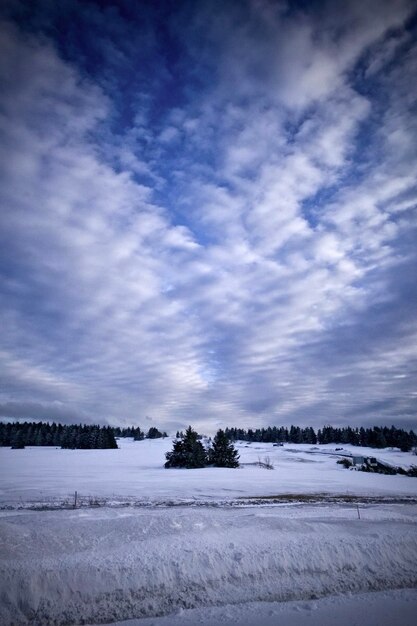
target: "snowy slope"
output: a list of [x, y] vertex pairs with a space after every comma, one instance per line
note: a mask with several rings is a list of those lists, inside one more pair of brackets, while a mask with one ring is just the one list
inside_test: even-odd
[[0, 534], [2, 541], [0, 564], [0, 577], [2, 581], [0, 621], [3, 625], [32, 623], [37, 625], [91, 623], [167, 614], [184, 609], [262, 601], [310, 600], [319, 596], [417, 586], [417, 529], [414, 505], [365, 507], [360, 521], [353, 507], [288, 507], [237, 509], [200, 508], [132, 509], [117, 509], [8, 513], [0, 516]]
[[[0, 505], [9, 502], [15, 503], [52, 497], [73, 495], [75, 491], [84, 495], [129, 497], [145, 502], [175, 500], [219, 501], [248, 496], [261, 496], [281, 494], [308, 494], [323, 493], [383, 496], [417, 496], [417, 479], [399, 475], [389, 476], [350, 471], [336, 464], [337, 454], [331, 445], [317, 446], [288, 444], [283, 447], [275, 447], [271, 444], [238, 444], [241, 460], [245, 465], [238, 469], [205, 468], [198, 470], [164, 469], [165, 452], [172, 448], [172, 439], [136, 441], [121, 439], [119, 450], [64, 450], [52, 448], [29, 448], [22, 450], [0, 449]], [[417, 463], [417, 456], [395, 450], [376, 450], [345, 446], [343, 452], [375, 456], [392, 464], [407, 467]], [[250, 464], [269, 456], [276, 469], [269, 471]]]

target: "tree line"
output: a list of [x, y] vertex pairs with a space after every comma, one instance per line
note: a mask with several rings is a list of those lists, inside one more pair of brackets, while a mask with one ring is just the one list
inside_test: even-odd
[[141, 430], [141, 428], [132, 426], [123, 428], [119, 427], [113, 427], [115, 437], [122, 437], [120, 438], [128, 437], [133, 437], [134, 440], [138, 441], [142, 440], [146, 438], [151, 439], [163, 438], [168, 436], [165, 431], [161, 431], [155, 427], [150, 427], [147, 432]]
[[45, 422], [26, 422], [20, 423], [17, 422], [13, 423], [0, 423], [0, 446], [10, 446], [14, 448], [23, 448], [26, 446], [52, 446], [70, 449], [101, 449], [118, 448], [112, 427], [95, 425], [65, 425], [54, 423], [50, 424]]
[[[153, 426], [146, 432], [137, 426], [119, 427], [80, 424], [76, 425], [67, 425], [45, 422], [24, 422], [4, 423], [0, 422], [0, 446], [22, 447], [27, 446], [50, 446], [87, 449], [94, 448], [117, 448], [116, 437], [133, 437], [136, 441], [166, 437], [167, 433]], [[289, 429], [285, 427], [270, 427], [257, 429], [225, 428], [224, 433], [228, 442], [243, 441], [255, 442], [324, 444], [328, 443], [345, 444], [375, 448], [394, 447], [399, 448], [403, 451], [408, 451], [417, 446], [417, 436], [412, 430], [408, 431], [393, 426], [389, 427], [356, 428], [350, 427], [337, 428], [327, 425], [316, 431], [311, 427], [303, 428], [291, 425]], [[177, 439], [182, 440], [185, 435], [182, 431], [177, 431]], [[196, 438], [201, 439], [199, 434]]]
[[355, 428], [349, 427], [337, 428], [327, 425], [315, 432], [312, 427], [302, 428], [292, 425], [289, 429], [285, 427], [272, 427], [256, 429], [226, 428], [225, 432], [230, 442], [239, 440], [252, 442], [293, 443], [324, 444], [328, 443], [345, 444], [375, 448], [396, 447], [407, 452], [417, 445], [417, 436], [412, 430], [406, 431], [393, 426], [389, 427]]
[[106, 426], [81, 424], [77, 425], [66, 425], [44, 422], [26, 422], [4, 423], [0, 422], [0, 446], [7, 446], [15, 448], [23, 448], [27, 446], [51, 446], [69, 449], [110, 449], [118, 447], [116, 437], [132, 437], [136, 440], [141, 440], [145, 438], [154, 439], [167, 436], [166, 432], [161, 432], [155, 427], [150, 427], [147, 434], [138, 427], [125, 428]]

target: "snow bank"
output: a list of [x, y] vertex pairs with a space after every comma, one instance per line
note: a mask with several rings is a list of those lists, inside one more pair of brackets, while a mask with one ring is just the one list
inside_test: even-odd
[[147, 618], [114, 623], [113, 626], [194, 626], [198, 624], [202, 626], [275, 626], [332, 626], [350, 626], [364, 624], [368, 626], [392, 626], [396, 624], [403, 626], [415, 626], [417, 610], [417, 589], [404, 590], [399, 590], [342, 596], [334, 596], [311, 601], [300, 601], [280, 603], [266, 603], [258, 602], [201, 609], [190, 609], [159, 618]]
[[5, 515], [0, 518], [1, 554], [1, 621], [2, 625], [92, 623], [168, 614], [182, 609], [257, 601], [285, 601], [316, 598], [323, 595], [416, 586], [417, 582], [417, 541], [415, 508], [408, 507], [398, 516], [395, 508], [387, 508], [385, 518], [379, 507], [377, 521], [373, 517], [373, 508], [366, 509], [362, 520], [355, 519], [356, 512], [353, 508], [338, 509], [334, 516], [331, 508], [322, 508], [320, 517], [315, 509], [290, 507], [286, 509], [255, 509], [235, 510], [213, 509], [115, 510], [103, 509]]

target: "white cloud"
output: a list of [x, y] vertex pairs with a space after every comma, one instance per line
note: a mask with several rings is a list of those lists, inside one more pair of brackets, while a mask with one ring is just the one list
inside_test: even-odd
[[[401, 69], [384, 75], [385, 87], [398, 86], [385, 108], [369, 91], [366, 97], [356, 91], [354, 63], [366, 53], [369, 80], [374, 80], [402, 45], [384, 47], [378, 43], [389, 28], [399, 27], [409, 12], [410, 3], [399, 2], [395, 11], [385, 2], [376, 15], [364, 4], [350, 3], [344, 21], [330, 4], [325, 19], [313, 13], [290, 13], [267, 2], [251, 2], [252, 21], [232, 29], [234, 9], [226, 8], [215, 18], [206, 5], [185, 32], [190, 58], [198, 58], [199, 29], [208, 17], [205, 40], [219, 70], [198, 90], [189, 89], [182, 103], [151, 124], [143, 106], [143, 93], [130, 128], [114, 130], [111, 122], [115, 105], [112, 94], [61, 59], [49, 40], [23, 35], [9, 25], [3, 32], [0, 72], [6, 86], [0, 123], [4, 177], [1, 194], [3, 246], [9, 255], [4, 286], [8, 295], [2, 315], [5, 381], [1, 403], [19, 414], [17, 404], [47, 406], [87, 417], [139, 423], [149, 414], [155, 423], [192, 422], [209, 431], [213, 422], [252, 425], [276, 422], [342, 419], [354, 410], [362, 422], [362, 408], [378, 401], [395, 404], [400, 415], [408, 415], [411, 404], [398, 400], [393, 383], [382, 388], [380, 381], [408, 370], [415, 356], [412, 325], [387, 338], [387, 329], [399, 319], [396, 307], [406, 302], [406, 286], [398, 279], [415, 257], [407, 237], [413, 237], [415, 200], [410, 104], [404, 90], [414, 68], [411, 51], [403, 58]], [[378, 119], [378, 127], [371, 134], [366, 126]], [[200, 68], [210, 65], [203, 49]], [[368, 56], [376, 44], [375, 64]], [[375, 316], [375, 329], [370, 328], [369, 316]], [[6, 59], [13, 60], [13, 77]]]

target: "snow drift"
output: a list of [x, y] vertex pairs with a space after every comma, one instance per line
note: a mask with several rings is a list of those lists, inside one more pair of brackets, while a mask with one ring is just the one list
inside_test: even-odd
[[355, 519], [353, 509], [287, 507], [237, 510], [204, 509], [113, 510], [109, 509], [10, 514], [0, 518], [0, 528], [3, 544], [1, 551], [1, 623], [5, 625], [97, 623], [131, 618], [169, 614], [179, 609], [256, 601], [278, 601], [304, 599], [333, 594], [415, 586], [417, 582], [417, 534], [412, 515], [393, 516], [394, 507], [381, 514], [381, 508], [367, 509], [365, 519]]

